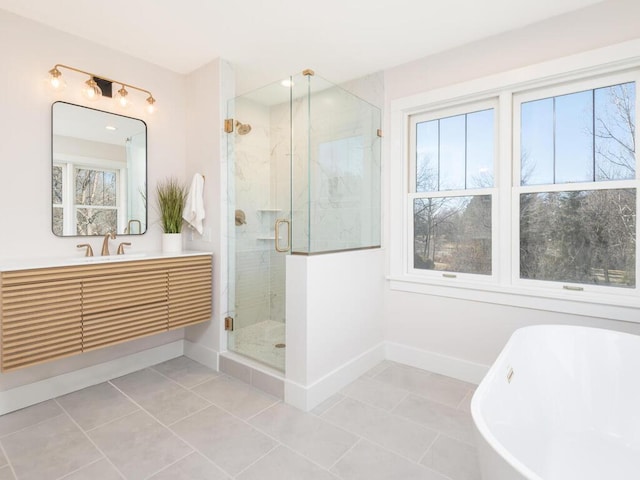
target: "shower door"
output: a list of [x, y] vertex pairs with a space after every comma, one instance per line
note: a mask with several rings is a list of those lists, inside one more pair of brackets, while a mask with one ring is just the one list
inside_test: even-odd
[[280, 371], [285, 371], [285, 260], [290, 253], [291, 225], [291, 175], [290, 92], [278, 83], [235, 98], [228, 105], [227, 135], [229, 168], [228, 173], [229, 236], [228, 243], [229, 267], [228, 314], [230, 319], [226, 323], [228, 331], [227, 342], [229, 350], [250, 358]]

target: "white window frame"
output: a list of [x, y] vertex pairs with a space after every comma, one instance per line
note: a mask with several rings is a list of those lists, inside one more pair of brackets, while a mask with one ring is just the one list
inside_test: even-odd
[[[392, 290], [434, 295], [482, 302], [640, 323], [640, 298], [638, 281], [635, 289], [593, 286], [579, 291], [566, 290], [561, 282], [545, 282], [519, 279], [519, 194], [527, 190], [519, 186], [519, 152], [512, 163], [513, 151], [520, 151], [512, 134], [515, 117], [513, 96], [524, 98], [527, 92], [544, 88], [546, 97], [551, 96], [554, 88], [580, 91], [580, 84], [598, 83], [602, 86], [620, 83], [612, 80], [630, 74], [636, 82], [636, 107], [639, 114], [640, 82], [640, 39], [625, 43], [579, 54], [421, 93], [392, 101], [390, 119], [390, 159], [385, 163], [386, 175], [389, 180], [389, 237], [389, 282]], [[494, 206], [498, 210], [497, 225], [498, 231], [493, 240], [500, 251], [496, 282], [480, 282], [468, 277], [448, 278], [418, 275], [409, 267], [409, 254], [414, 250], [407, 237], [413, 235], [409, 215], [410, 168], [409, 157], [410, 117], [420, 113], [484, 100], [492, 97], [499, 98], [498, 118], [497, 165], [494, 174], [499, 197]], [[553, 186], [560, 190], [594, 188], [594, 183], [584, 184], [560, 184]], [[638, 167], [635, 180], [611, 182], [615, 188], [624, 188], [629, 184], [638, 189]], [[640, 197], [639, 191], [636, 196], [637, 210]], [[640, 225], [636, 221], [636, 238]]]
[[63, 210], [63, 236], [77, 236], [77, 218], [76, 209], [88, 207], [75, 203], [75, 175], [77, 169], [87, 169], [91, 170], [115, 172], [117, 189], [116, 206], [89, 206], [92, 208], [110, 210], [116, 210], [117, 219], [117, 232], [123, 231], [126, 226], [125, 217], [123, 213], [127, 211], [126, 204], [126, 183], [121, 180], [126, 179], [126, 169], [117, 162], [71, 155], [59, 154], [53, 161], [53, 165], [61, 167], [63, 184], [62, 195], [63, 203], [53, 205]]
[[[492, 97], [468, 103], [423, 111], [409, 116], [409, 142], [408, 146], [409, 180], [407, 194], [407, 223], [411, 234], [407, 234], [407, 251], [412, 253], [406, 257], [407, 263], [406, 267], [409, 274], [431, 278], [456, 278], [469, 281], [486, 282], [496, 283], [498, 264], [497, 217], [498, 189], [497, 185], [498, 131], [499, 115], [497, 98]], [[491, 235], [491, 274], [478, 274], [450, 271], [419, 269], [415, 269], [413, 255], [415, 242], [413, 233], [415, 229], [414, 220], [414, 203], [415, 199], [466, 197], [471, 196], [491, 196], [491, 218], [492, 222]], [[417, 192], [416, 185], [417, 180], [416, 127], [419, 123], [487, 110], [493, 109], [494, 117], [494, 147], [492, 167], [493, 179], [493, 188], [476, 188], [449, 190], [425, 191]]]
[[[512, 223], [513, 227], [512, 240], [512, 245], [519, 247], [520, 218], [519, 211], [520, 194], [528, 193], [623, 189], [636, 189], [636, 213], [640, 211], [639, 186], [639, 175], [640, 165], [636, 161], [636, 178], [627, 180], [543, 184], [520, 186], [521, 157], [520, 153], [521, 105], [526, 102], [569, 94], [597, 88], [632, 82], [636, 84], [636, 112], [640, 114], [640, 71], [635, 71], [598, 76], [580, 81], [565, 83], [514, 94], [513, 99], [513, 154]], [[628, 296], [632, 292], [638, 293], [640, 288], [636, 279], [636, 288], [613, 287], [580, 283], [526, 279], [520, 278], [520, 259], [519, 248], [512, 248], [512, 280], [513, 284], [533, 288], [546, 288], [550, 289], [565, 288], [571, 288], [591, 293]], [[636, 277], [640, 269], [640, 255], [636, 254]], [[636, 238], [640, 238], [638, 226], [636, 220]], [[640, 253], [640, 249], [637, 247], [636, 253]]]

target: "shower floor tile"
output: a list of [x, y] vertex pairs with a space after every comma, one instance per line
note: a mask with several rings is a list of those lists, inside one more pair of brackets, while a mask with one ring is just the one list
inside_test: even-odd
[[240, 328], [234, 331], [234, 346], [233, 351], [268, 365], [281, 371], [285, 370], [285, 354], [286, 348], [279, 348], [275, 346], [285, 344], [285, 323], [271, 320], [266, 320], [252, 325]]

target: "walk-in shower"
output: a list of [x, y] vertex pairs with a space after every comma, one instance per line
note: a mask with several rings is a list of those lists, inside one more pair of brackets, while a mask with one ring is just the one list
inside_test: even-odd
[[380, 110], [344, 89], [325, 80], [308, 70], [301, 74], [235, 98], [229, 102], [226, 126], [228, 150], [228, 192], [229, 318], [228, 349], [284, 372], [286, 351], [285, 338], [286, 319], [285, 302], [286, 258], [289, 254], [308, 255], [376, 247], [380, 245]]

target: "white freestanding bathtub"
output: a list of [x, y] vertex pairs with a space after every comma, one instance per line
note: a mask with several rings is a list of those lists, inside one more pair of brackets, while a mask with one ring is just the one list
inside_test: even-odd
[[476, 432], [479, 462], [484, 480], [640, 480], [640, 336], [593, 328], [555, 325], [524, 327], [515, 332], [477, 389], [472, 399], [471, 410]]

